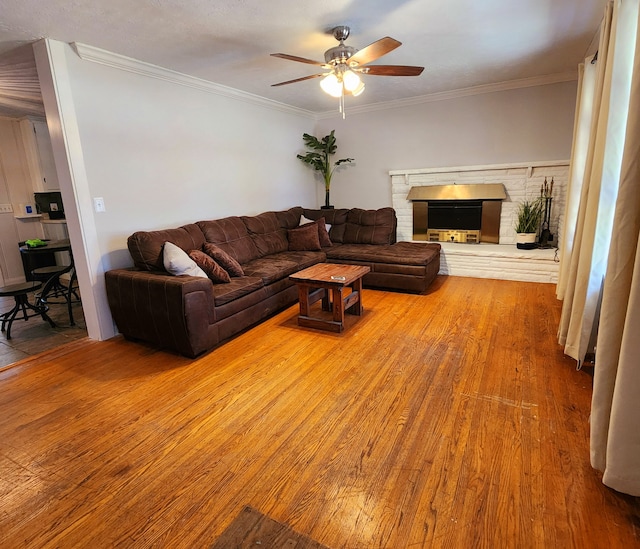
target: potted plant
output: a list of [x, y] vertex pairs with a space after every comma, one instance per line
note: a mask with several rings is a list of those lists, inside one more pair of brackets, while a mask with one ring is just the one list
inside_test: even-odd
[[517, 249], [532, 249], [536, 247], [536, 238], [543, 214], [544, 205], [541, 197], [534, 200], [525, 200], [518, 205], [516, 227], [515, 225]]
[[325, 188], [325, 204], [324, 208], [333, 208], [330, 205], [330, 187], [332, 176], [334, 171], [339, 165], [353, 162], [354, 158], [344, 158], [331, 163], [330, 157], [335, 154], [337, 148], [336, 139], [334, 134], [335, 130], [331, 130], [330, 134], [320, 139], [306, 133], [303, 134], [303, 138], [306, 148], [312, 149], [303, 155], [299, 154], [296, 157], [308, 164], [315, 170], [320, 172], [323, 176]]

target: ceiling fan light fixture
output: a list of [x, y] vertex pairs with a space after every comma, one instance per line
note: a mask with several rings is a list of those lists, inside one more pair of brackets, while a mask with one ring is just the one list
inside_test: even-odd
[[354, 72], [350, 70], [346, 70], [343, 74], [342, 77], [345, 89], [349, 92], [354, 93], [355, 91], [360, 85], [362, 83], [360, 77]]
[[351, 92], [354, 97], [356, 97], [358, 96], [364, 91], [365, 87], [364, 83], [361, 81], [360, 81], [357, 87]]
[[334, 97], [341, 97], [343, 92], [343, 84], [338, 79], [336, 75], [332, 72], [320, 81], [320, 85], [323, 90], [326, 93]]
[[349, 37], [350, 31], [349, 26], [340, 26], [333, 29], [334, 38], [340, 43], [324, 52], [324, 62], [281, 53], [273, 53], [272, 56], [307, 64], [316, 65], [329, 72], [315, 74], [271, 85], [279, 86], [308, 80], [314, 78], [323, 78], [320, 82], [321, 89], [329, 95], [339, 99], [339, 112], [345, 117], [344, 103], [346, 95], [357, 96], [363, 93], [365, 86], [361, 78], [361, 74], [370, 74], [382, 76], [419, 76], [425, 67], [393, 65], [380, 65], [366, 66], [370, 63], [387, 54], [400, 46], [401, 42], [387, 36], [378, 40], [359, 50], [343, 42]]

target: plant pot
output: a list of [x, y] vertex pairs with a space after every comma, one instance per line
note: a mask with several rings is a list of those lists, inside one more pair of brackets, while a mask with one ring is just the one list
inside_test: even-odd
[[524, 249], [528, 250], [537, 248], [536, 239], [537, 233], [516, 233], [516, 245], [518, 249]]

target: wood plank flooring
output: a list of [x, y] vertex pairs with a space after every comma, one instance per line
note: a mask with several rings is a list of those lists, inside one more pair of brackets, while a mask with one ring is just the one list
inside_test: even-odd
[[363, 290], [364, 315], [347, 317], [347, 329], [339, 334], [298, 327], [295, 305], [195, 361], [118, 338], [106, 342], [78, 341], [0, 371], [0, 548], [135, 547], [207, 548], [247, 504], [330, 548], [455, 548], [640, 547], [640, 503], [605, 487], [589, 464], [588, 425], [592, 378], [577, 370], [555, 342], [560, 308], [552, 285], [439, 276], [426, 296]]

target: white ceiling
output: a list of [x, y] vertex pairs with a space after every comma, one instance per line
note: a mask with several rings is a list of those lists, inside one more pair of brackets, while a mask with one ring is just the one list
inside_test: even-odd
[[352, 107], [510, 81], [548, 77], [567, 79], [569, 74], [577, 74], [577, 64], [595, 50], [596, 36], [607, 0], [207, 0], [2, 0], [0, 20], [0, 114], [15, 110], [21, 92], [19, 82], [3, 86], [3, 75], [16, 75], [16, 67], [27, 67], [18, 47], [44, 37], [66, 42], [80, 42], [317, 113], [335, 110], [337, 100], [320, 91], [319, 78], [276, 88], [270, 84], [317, 73], [316, 66], [270, 57], [270, 53], [280, 52], [321, 61], [325, 50], [337, 44], [329, 30], [340, 24], [352, 27], [347, 44], [360, 49], [386, 35], [401, 41], [403, 45], [372, 64], [424, 65], [425, 71], [418, 77], [365, 76], [366, 91], [357, 98], [347, 98]]

